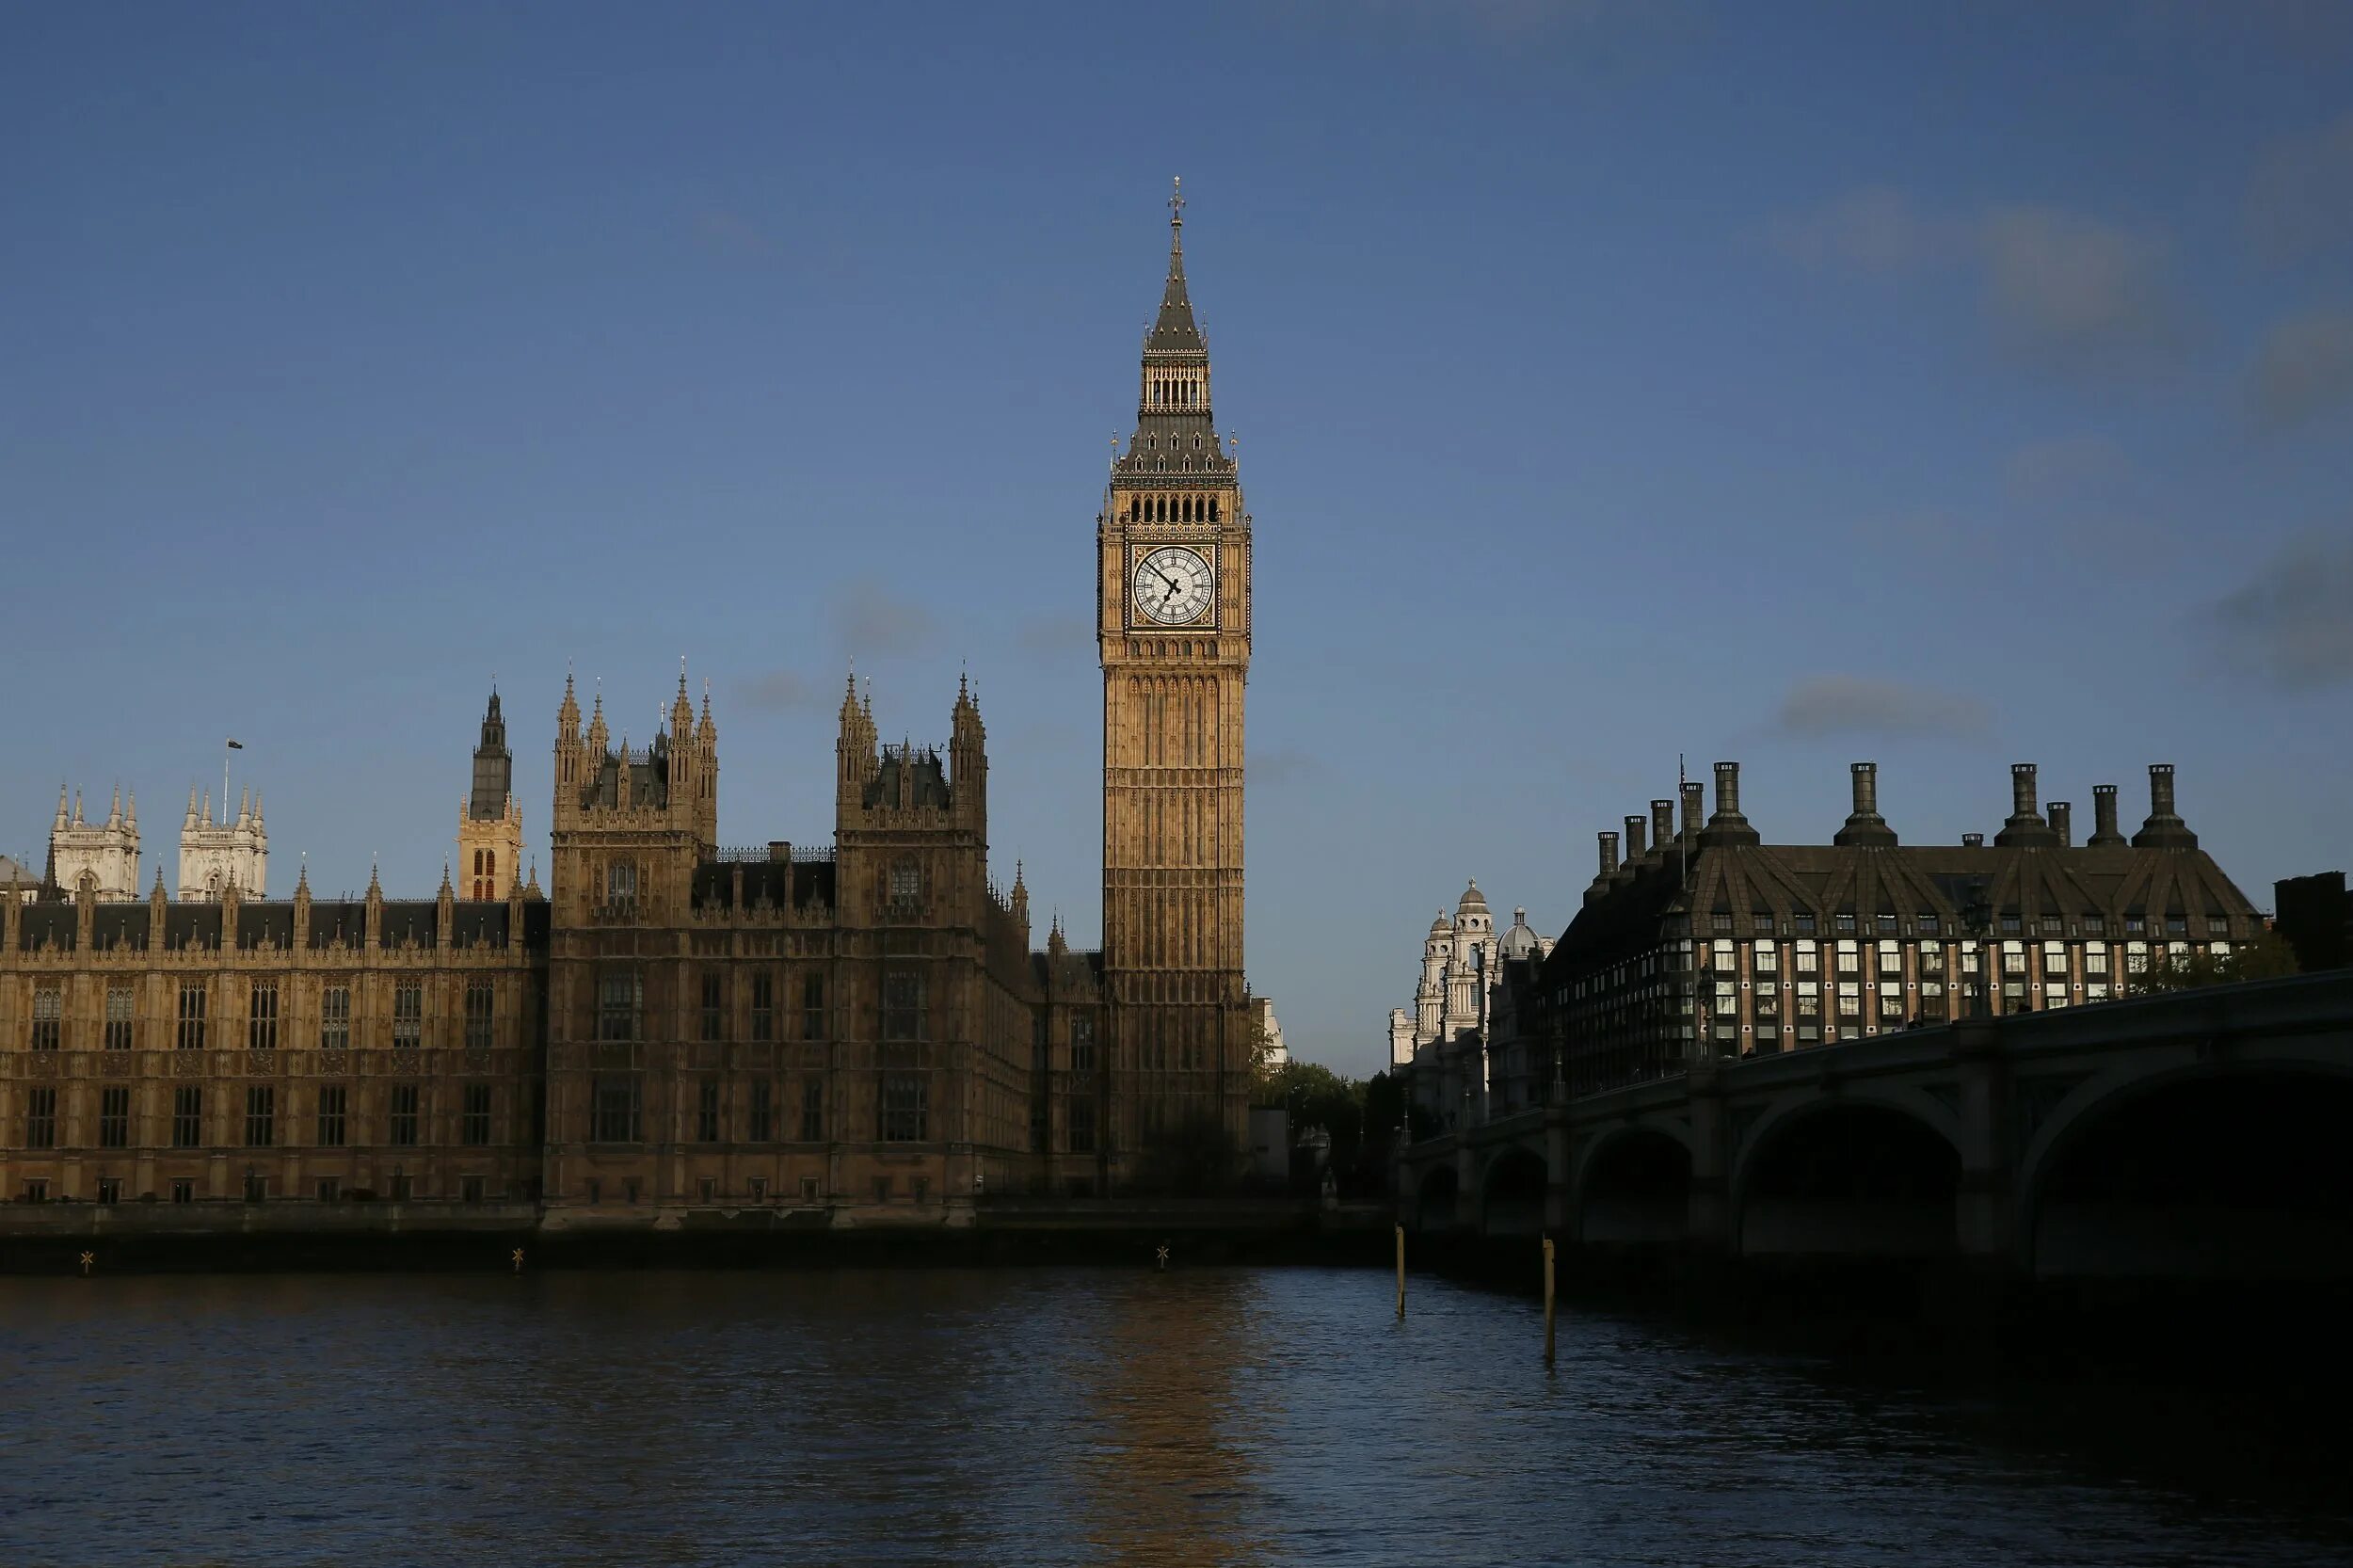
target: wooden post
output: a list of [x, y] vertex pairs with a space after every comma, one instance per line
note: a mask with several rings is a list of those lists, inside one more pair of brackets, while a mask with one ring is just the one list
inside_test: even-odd
[[1405, 1232], [1401, 1223], [1395, 1226], [1395, 1242], [1397, 1283], [1397, 1316], [1400, 1320], [1403, 1320], [1405, 1313]]
[[1545, 1325], [1544, 1358], [1546, 1367], [1551, 1368], [1555, 1359], [1555, 1317], [1556, 1249], [1554, 1240], [1546, 1237], [1543, 1241], [1544, 1320]]

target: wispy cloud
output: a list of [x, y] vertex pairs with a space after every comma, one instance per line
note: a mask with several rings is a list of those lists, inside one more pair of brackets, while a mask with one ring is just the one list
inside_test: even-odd
[[782, 712], [819, 706], [822, 696], [817, 685], [798, 672], [787, 669], [776, 669], [738, 681], [736, 692], [744, 705], [756, 711]]
[[2093, 373], [2171, 359], [2189, 343], [2191, 319], [2170, 282], [2168, 248], [2161, 241], [2077, 215], [2042, 207], [2012, 207], [1989, 215], [1981, 230], [1988, 302], [1994, 322], [2019, 355], [2072, 373]]
[[1946, 736], [1977, 740], [1991, 732], [1992, 714], [1984, 703], [1974, 697], [1897, 680], [1846, 674], [1826, 674], [1801, 679], [1785, 696], [1773, 724], [1783, 734], [1810, 739], [1838, 737], [1890, 738]]
[[839, 589], [828, 610], [838, 640], [853, 655], [880, 656], [915, 652], [929, 644], [936, 627], [932, 611], [917, 602], [893, 597], [878, 582], [859, 579]]
[[2275, 263], [2295, 263], [2324, 252], [2353, 250], [2353, 112], [2329, 124], [2274, 143], [2257, 164], [2249, 183], [2245, 209], [2249, 234], [2259, 252]]
[[2020, 360], [2066, 376], [2093, 376], [2165, 363], [2177, 358], [2197, 337], [2195, 317], [2173, 285], [2168, 243], [2084, 215], [2043, 206], [2009, 205], [1965, 216], [1924, 211], [1900, 190], [1865, 186], [1804, 212], [1784, 215], [1766, 226], [1767, 244], [1786, 259], [1811, 270], [1893, 277], [1939, 269], [1961, 269], [1978, 280], [1985, 314], [2005, 347]]
[[2012, 452], [2004, 464], [2005, 486], [2014, 498], [2030, 501], [2070, 501], [2112, 488], [2125, 477], [2131, 468], [2120, 447], [2104, 436], [2085, 435], [2027, 443]]
[[2243, 673], [2286, 690], [2312, 690], [2353, 680], [2353, 527], [2326, 541], [2316, 536], [2291, 542], [2238, 588], [2214, 602], [2210, 610], [2229, 661]]
[[2353, 404], [2353, 312], [2317, 312], [2282, 322], [2268, 334], [2254, 361], [2248, 389], [2250, 412], [2259, 426], [2273, 432], [2299, 425], [2335, 409]]
[[1320, 760], [1314, 753], [1303, 749], [1275, 747], [1252, 752], [1247, 759], [1247, 774], [1251, 783], [1273, 786], [1286, 784], [1312, 775], [1319, 769]]
[[1025, 657], [1045, 661], [1062, 661], [1086, 649], [1096, 632], [1093, 620], [1075, 615], [1041, 615], [1025, 617], [1016, 628], [1014, 640], [1016, 649]]

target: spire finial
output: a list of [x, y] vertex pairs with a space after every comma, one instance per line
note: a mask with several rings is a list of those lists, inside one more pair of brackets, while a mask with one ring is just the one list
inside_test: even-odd
[[1181, 176], [1176, 176], [1172, 182], [1172, 195], [1168, 203], [1172, 212], [1171, 225], [1176, 243], [1181, 244], [1182, 210], [1185, 204], [1181, 192]]

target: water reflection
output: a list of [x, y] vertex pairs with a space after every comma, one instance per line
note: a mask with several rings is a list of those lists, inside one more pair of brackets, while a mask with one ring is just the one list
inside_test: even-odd
[[2241, 1437], [2221, 1412], [2178, 1399], [2118, 1404], [1905, 1387], [1817, 1362], [1715, 1345], [1642, 1319], [1577, 1312], [1563, 1322], [1557, 1371], [1538, 1366], [1539, 1321], [1530, 1304], [1419, 1280], [1402, 1325], [1380, 1272], [1176, 1270], [888, 1272], [0, 1280], [0, 1564], [116, 1562], [1140, 1563], [1355, 1562], [2300, 1564], [2353, 1559], [2338, 1463], [2260, 1476], [2223, 1464]]

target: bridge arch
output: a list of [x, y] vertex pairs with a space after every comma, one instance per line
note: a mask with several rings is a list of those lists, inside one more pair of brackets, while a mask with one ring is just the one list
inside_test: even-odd
[[1961, 1152], [1945, 1120], [1897, 1099], [1842, 1096], [1796, 1101], [1761, 1121], [1740, 1149], [1732, 1185], [1737, 1251], [1746, 1256], [1867, 1256], [1883, 1258], [1942, 1256], [1957, 1252]]
[[1450, 1160], [1433, 1165], [1424, 1173], [1417, 1188], [1416, 1209], [1417, 1228], [1425, 1233], [1449, 1231], [1455, 1225], [1460, 1182]]
[[1681, 1128], [1646, 1121], [1609, 1128], [1589, 1143], [1582, 1152], [1572, 1199], [1576, 1234], [1587, 1243], [1674, 1242], [1688, 1238], [1692, 1156], [1687, 1134]]
[[1488, 1162], [1481, 1180], [1481, 1224], [1482, 1233], [1489, 1236], [1532, 1236], [1541, 1233], [1545, 1225], [1547, 1168], [1545, 1159], [1524, 1146], [1515, 1144], [1501, 1149]]
[[2015, 1191], [2018, 1240], [2025, 1267], [2037, 1276], [2227, 1281], [2353, 1280], [2353, 1145], [2344, 1134], [2353, 1124], [2353, 1071], [2337, 1063], [2284, 1055], [2200, 1062], [2095, 1075], [2060, 1100], [2028, 1142]]

